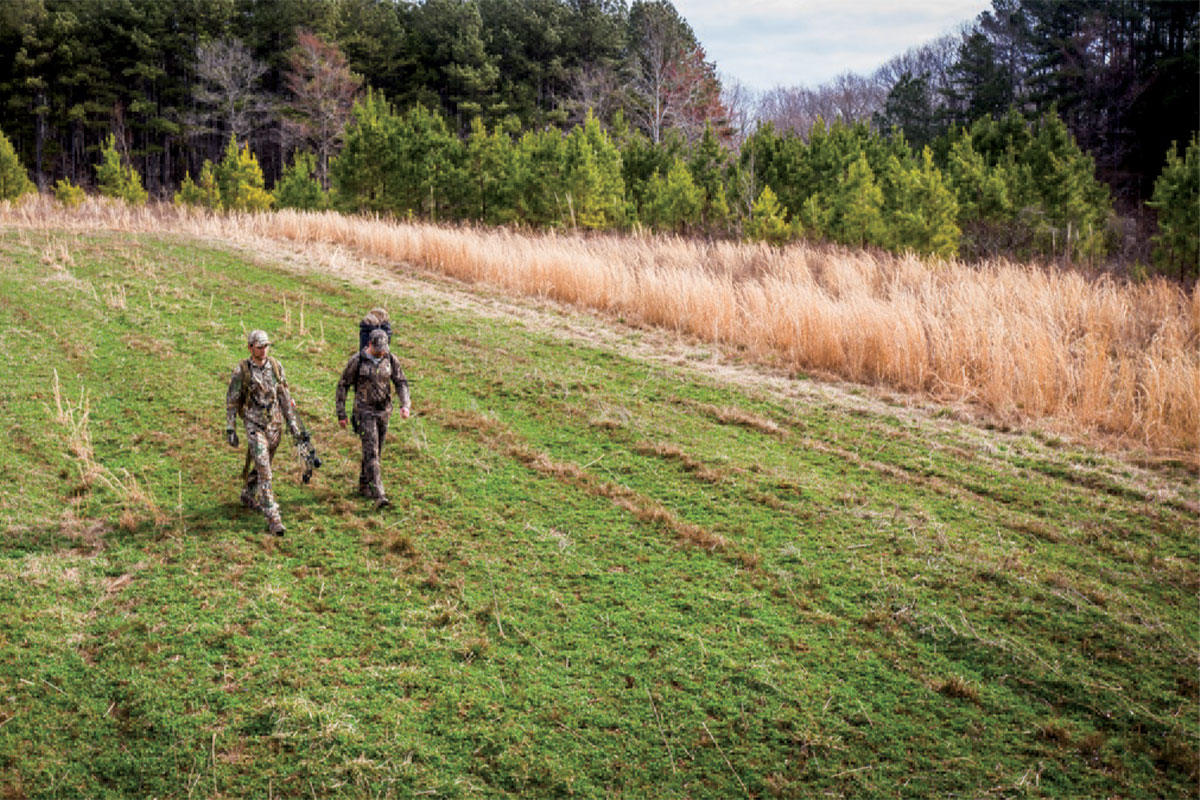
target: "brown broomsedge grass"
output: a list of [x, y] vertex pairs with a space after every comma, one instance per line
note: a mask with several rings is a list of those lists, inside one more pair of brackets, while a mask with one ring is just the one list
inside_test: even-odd
[[79, 403], [64, 402], [61, 395], [59, 377], [55, 368], [53, 386], [56, 412], [55, 421], [65, 429], [68, 452], [75, 458], [80, 471], [82, 491], [86, 494], [97, 481], [105, 486], [115, 494], [120, 508], [118, 522], [127, 530], [134, 530], [146, 516], [157, 526], [164, 526], [169, 520], [151, 493], [146, 490], [128, 470], [122, 469], [120, 476], [96, 460], [90, 437], [90, 402], [85, 389], [81, 390]]
[[977, 264], [925, 262], [916, 257], [800, 244], [778, 249], [756, 244], [705, 241], [668, 236], [583, 235], [444, 226], [299, 211], [223, 216], [161, 204], [132, 207], [97, 197], [70, 211], [44, 195], [0, 207], [0, 224], [45, 229], [183, 232], [207, 239], [250, 241], [262, 238], [343, 248], [361, 257], [416, 266], [467, 282], [487, 284], [515, 294], [549, 298], [730, 347], [765, 364], [891, 388], [939, 401], [972, 403], [1005, 424], [1048, 427], [1077, 435], [1101, 434], [1122, 444], [1197, 465], [1200, 444], [1200, 294], [1159, 278], [1136, 284], [997, 259]]

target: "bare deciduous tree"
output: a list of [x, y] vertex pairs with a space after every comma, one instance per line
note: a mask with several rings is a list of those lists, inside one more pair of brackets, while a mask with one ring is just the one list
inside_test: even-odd
[[308, 31], [297, 30], [297, 43], [289, 55], [289, 70], [284, 78], [293, 96], [283, 128], [292, 139], [312, 146], [316, 153], [318, 178], [324, 188], [328, 188], [328, 165], [341, 140], [358, 90], [362, 82], [361, 77], [351, 72], [346, 59], [337, 46]]
[[660, 142], [668, 129], [676, 129], [689, 141], [697, 141], [703, 134], [706, 124], [712, 123], [723, 137], [727, 136], [727, 114], [721, 104], [719, 83], [714, 65], [706, 60], [705, 52], [696, 40], [693, 32], [668, 0], [647, 0], [632, 5], [630, 13], [630, 50], [628, 62], [631, 78], [628, 85], [626, 106], [631, 120], [655, 142]]
[[814, 87], [777, 87], [763, 94], [759, 102], [758, 119], [772, 122], [779, 130], [793, 130], [806, 137], [818, 118], [828, 123], [838, 120], [845, 122], [868, 121], [882, 108], [887, 95], [887, 88], [874, 79], [851, 73], [845, 73], [824, 84]]
[[737, 79], [728, 75], [722, 75], [720, 80], [722, 85], [721, 102], [728, 114], [732, 147], [739, 148], [747, 135], [751, 132], [756, 118], [756, 107], [758, 100], [753, 90]]
[[663, 132], [668, 125], [670, 110], [669, 96], [672, 92], [671, 65], [680, 55], [684, 47], [679, 30], [678, 21], [658, 9], [644, 14], [639, 27], [635, 65], [635, 74], [631, 87], [634, 96], [630, 108], [632, 117], [655, 144], [661, 141]]
[[599, 119], [608, 120], [620, 104], [621, 81], [612, 69], [602, 65], [586, 65], [574, 71], [567, 94], [560, 100], [568, 112], [568, 124], [582, 124], [590, 108]]
[[193, 97], [202, 109], [189, 120], [200, 132], [231, 134], [240, 141], [246, 140], [263, 125], [274, 108], [271, 99], [257, 87], [267, 69], [267, 65], [257, 60], [239, 39], [219, 39], [196, 48], [196, 65], [197, 83], [193, 90]]
[[923, 76], [928, 85], [931, 106], [941, 105], [943, 95], [950, 89], [952, 80], [951, 71], [958, 58], [959, 50], [964, 37], [970, 30], [969, 26], [964, 26], [959, 32], [947, 34], [918, 47], [912, 48], [888, 61], [872, 75], [872, 79], [881, 86], [885, 95], [906, 74], [913, 76]]

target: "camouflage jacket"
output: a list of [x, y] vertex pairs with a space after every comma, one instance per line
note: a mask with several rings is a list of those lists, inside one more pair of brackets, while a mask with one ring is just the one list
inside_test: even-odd
[[391, 385], [395, 385], [401, 407], [410, 409], [410, 398], [407, 380], [398, 360], [391, 352], [379, 359], [374, 359], [364, 349], [350, 358], [337, 384], [336, 399], [336, 411], [339, 419], [346, 419], [345, 405], [347, 389], [354, 388], [354, 412], [356, 416], [361, 412], [383, 415], [389, 414], [392, 408]]
[[295, 435], [298, 431], [293, 402], [289, 392], [282, 365], [270, 356], [262, 366], [256, 365], [250, 358], [241, 362], [233, 369], [226, 397], [227, 428], [233, 428], [237, 416], [242, 416], [246, 424], [265, 429], [286, 420], [290, 431]]

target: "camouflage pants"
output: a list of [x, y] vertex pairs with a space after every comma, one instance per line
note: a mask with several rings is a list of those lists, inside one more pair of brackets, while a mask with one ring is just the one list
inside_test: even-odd
[[359, 492], [378, 499], [385, 496], [382, 482], [380, 458], [388, 428], [390, 414], [377, 414], [359, 410], [358, 415], [359, 434], [362, 445], [362, 454], [359, 479]]
[[280, 425], [270, 425], [265, 429], [251, 423], [246, 423], [248, 455], [250, 467], [242, 497], [250, 497], [269, 523], [280, 522], [280, 511], [272, 490], [272, 470], [271, 463], [281, 439], [282, 429]]

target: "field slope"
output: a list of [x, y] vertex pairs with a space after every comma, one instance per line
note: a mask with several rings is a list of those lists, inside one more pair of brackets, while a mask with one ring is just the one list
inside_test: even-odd
[[[0, 797], [1006, 797], [1195, 796], [1200, 748], [1198, 493], [1193, 474], [1140, 468], [1053, 438], [1005, 434], [841, 388], [711, 369], [716, 356], [548, 305], [507, 300], [403, 269], [344, 262], [337, 252], [280, 252], [163, 235], [8, 230], [0, 231], [0, 475]], [[280, 449], [276, 487], [289, 535], [276, 540], [236, 501], [241, 455], [222, 443], [224, 382], [243, 352], [245, 330], [268, 329], [326, 464], [305, 487], [292, 451]], [[397, 321], [396, 350], [412, 380], [415, 418], [394, 422], [383, 464], [394, 507], [380, 514], [354, 495], [358, 442], [333, 421], [334, 380], [356, 341], [358, 316], [382, 302]]]

